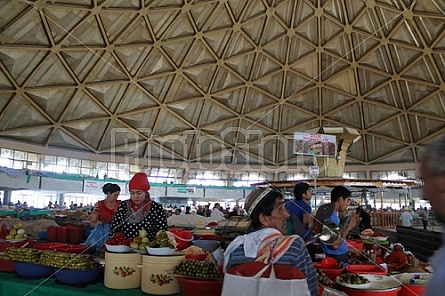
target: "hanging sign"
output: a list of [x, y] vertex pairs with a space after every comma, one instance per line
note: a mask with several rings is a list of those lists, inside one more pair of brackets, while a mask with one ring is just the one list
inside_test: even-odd
[[318, 175], [319, 173], [319, 167], [317, 166], [310, 166], [309, 169], [309, 173], [312, 175]]
[[319, 134], [305, 133], [300, 133], [296, 132], [294, 135], [294, 149], [293, 153], [295, 154], [308, 155], [320, 157], [336, 157], [336, 135]]

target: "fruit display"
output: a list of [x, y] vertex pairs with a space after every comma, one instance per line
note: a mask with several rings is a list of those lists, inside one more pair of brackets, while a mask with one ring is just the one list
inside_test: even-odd
[[148, 245], [151, 248], [159, 248], [168, 247], [174, 249], [176, 248], [177, 244], [175, 236], [171, 233], [171, 232], [162, 230], [157, 233], [155, 237]]
[[5, 237], [6, 240], [19, 239], [23, 239], [28, 237], [21, 223], [16, 223], [13, 225], [13, 229], [9, 230], [9, 234]]
[[48, 250], [43, 252], [40, 258], [40, 264], [48, 266], [57, 268], [61, 268], [73, 270], [83, 270], [94, 269], [99, 267], [99, 263], [94, 259], [94, 256], [86, 254], [72, 254], [68, 253], [58, 252]]
[[329, 286], [334, 284], [334, 282], [324, 273], [322, 269], [318, 268], [316, 268], [316, 270], [318, 281], [319, 284], [325, 286]]
[[35, 249], [30, 248], [26, 248], [8, 247], [5, 251], [1, 258], [7, 260], [9, 260], [17, 262], [38, 263], [40, 259], [41, 253], [41, 252]]
[[353, 285], [357, 285], [368, 284], [370, 283], [369, 279], [361, 275], [357, 274], [349, 273], [345, 273], [347, 274], [343, 274], [338, 277], [338, 281], [341, 283], [349, 284]]
[[110, 245], [124, 245], [129, 246], [131, 242], [131, 239], [128, 238], [123, 235], [124, 234], [119, 233], [115, 233], [111, 238], [106, 241], [105, 240], [105, 244]]
[[201, 278], [214, 279], [220, 278], [221, 275], [214, 262], [204, 261], [200, 261], [185, 259], [180, 262], [174, 269], [174, 273], [179, 275], [195, 277]]
[[133, 239], [130, 244], [130, 248], [137, 250], [142, 250], [140, 251], [146, 250], [146, 246], [148, 246], [150, 242], [148, 238], [147, 237], [147, 231], [144, 229], [143, 229], [139, 231], [139, 235], [134, 238]]

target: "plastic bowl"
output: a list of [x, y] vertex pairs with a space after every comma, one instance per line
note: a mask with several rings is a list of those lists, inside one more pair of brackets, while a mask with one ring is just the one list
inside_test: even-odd
[[55, 277], [56, 279], [62, 283], [71, 285], [80, 284], [88, 284], [93, 283], [97, 280], [100, 273], [101, 268], [94, 268], [96, 269], [82, 270], [75, 270], [61, 269], [56, 272]]
[[317, 269], [321, 269], [326, 275], [330, 280], [335, 281], [338, 276], [344, 273], [345, 267], [343, 266], [340, 268], [336, 268], [332, 269], [328, 268], [322, 268], [322, 267], [321, 263], [314, 262], [314, 267]]
[[386, 241], [388, 240], [388, 236], [371, 236], [371, 240], [372, 239], [376, 241]]
[[338, 263], [334, 258], [330, 257], [325, 257], [321, 262], [321, 268], [324, 269], [337, 269], [338, 265]]
[[218, 280], [203, 280], [193, 279], [182, 277], [177, 277], [180, 287], [182, 296], [220, 296], [222, 292], [222, 283]]
[[358, 274], [363, 274], [382, 275], [386, 275], [387, 271], [382, 268], [382, 267], [372, 264], [353, 264], [346, 266], [346, 270], [351, 273]]
[[185, 259], [195, 260], [198, 261], [203, 261], [207, 258], [208, 254], [206, 253], [202, 254], [187, 254], [185, 255]]
[[88, 246], [78, 245], [67, 245], [63, 246], [57, 247], [55, 249], [57, 252], [72, 253], [80, 254], [85, 252], [88, 248]]
[[54, 272], [54, 268], [36, 263], [18, 262], [14, 262], [14, 268], [16, 273], [21, 276], [26, 277], [36, 278], [47, 277], [53, 274]]
[[168, 247], [156, 248], [146, 247], [147, 249], [148, 254], [153, 255], [164, 256], [173, 255], [175, 251], [176, 250]]
[[120, 253], [126, 253], [131, 251], [130, 247], [127, 245], [111, 245], [105, 244], [107, 251], [111, 252]]
[[199, 247], [206, 252], [212, 252], [219, 248], [220, 247], [220, 243], [219, 241], [211, 240], [193, 240], [191, 244]]

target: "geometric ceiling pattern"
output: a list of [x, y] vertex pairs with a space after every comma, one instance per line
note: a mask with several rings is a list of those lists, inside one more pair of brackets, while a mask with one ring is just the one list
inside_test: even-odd
[[273, 166], [296, 165], [300, 160], [292, 152], [294, 132], [305, 132], [324, 127], [345, 127], [357, 130], [361, 137], [351, 148], [346, 163], [367, 165], [400, 162], [417, 162], [422, 145], [445, 133], [445, 0], [111, 0], [40, 0], [36, 1], [0, 0], [0, 138], [47, 147], [102, 154], [113, 154], [144, 158], [166, 159], [180, 163], [200, 163], [263, 164]]

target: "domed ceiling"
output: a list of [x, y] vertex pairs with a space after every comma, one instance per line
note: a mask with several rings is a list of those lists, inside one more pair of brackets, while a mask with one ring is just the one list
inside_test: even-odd
[[188, 0], [145, 1], [141, 0], [42, 0], [34, 1], [0, 0], [0, 138], [48, 147], [88, 152], [101, 155], [115, 154], [130, 157], [146, 157], [180, 163], [264, 164], [274, 166], [296, 165], [300, 159], [292, 153], [293, 134], [325, 127], [346, 127], [357, 131], [361, 137], [349, 150], [347, 164], [367, 165], [400, 162], [417, 162], [419, 150], [428, 141], [445, 133], [445, 2], [440, 0]]

